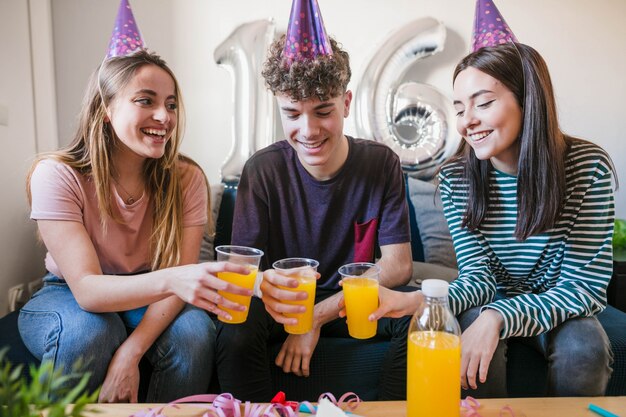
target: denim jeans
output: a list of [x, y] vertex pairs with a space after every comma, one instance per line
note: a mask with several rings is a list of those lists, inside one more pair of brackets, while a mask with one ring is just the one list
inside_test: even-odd
[[[567, 320], [552, 330], [536, 336], [517, 339], [534, 348], [544, 356], [548, 363], [547, 396], [600, 396], [604, 395], [612, 371], [613, 355], [607, 335], [596, 317], [579, 317]], [[508, 396], [506, 385], [506, 362], [507, 340], [500, 340], [489, 367], [487, 379], [484, 385], [477, 381], [478, 389], [463, 390], [463, 396], [468, 395], [479, 398], [499, 398]], [[480, 314], [481, 306], [470, 309], [460, 314], [458, 318], [462, 331], [466, 330]]]
[[[92, 374], [87, 388], [94, 392], [104, 381], [110, 360], [117, 349], [133, 330], [128, 321], [136, 318], [136, 314], [113, 313], [91, 313], [83, 310], [77, 303], [67, 284], [52, 274], [48, 274], [44, 279], [44, 285], [21, 310], [18, 323], [20, 334], [26, 346], [35, 357], [42, 361], [53, 361], [55, 369], [71, 370], [72, 365], [79, 359], [87, 362], [87, 370]], [[184, 396], [206, 392], [211, 378], [214, 362], [215, 326], [205, 311], [187, 305], [150, 347], [144, 356], [153, 366], [146, 402], [168, 402]]]

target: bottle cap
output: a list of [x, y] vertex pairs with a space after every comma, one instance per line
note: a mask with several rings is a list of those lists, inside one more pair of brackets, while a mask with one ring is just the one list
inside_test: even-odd
[[448, 288], [449, 284], [447, 281], [438, 279], [427, 279], [422, 282], [421, 288], [424, 295], [428, 297], [447, 297], [448, 293]]

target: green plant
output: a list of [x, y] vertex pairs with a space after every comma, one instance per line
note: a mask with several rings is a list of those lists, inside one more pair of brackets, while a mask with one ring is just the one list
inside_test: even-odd
[[[54, 370], [52, 362], [44, 362], [39, 367], [31, 365], [29, 369], [30, 383], [22, 374], [23, 365], [13, 366], [6, 358], [7, 349], [1, 349], [0, 354], [0, 417], [41, 417], [44, 413], [48, 417], [83, 417], [85, 412], [94, 412], [86, 408], [88, 404], [97, 402], [97, 391], [89, 395], [85, 387], [91, 374], [79, 372], [83, 365], [79, 363], [74, 365], [71, 373], [63, 375], [61, 370]], [[74, 407], [67, 407], [72, 403]]]
[[622, 219], [616, 219], [615, 221], [613, 239], [613, 249], [626, 249], [626, 220]]

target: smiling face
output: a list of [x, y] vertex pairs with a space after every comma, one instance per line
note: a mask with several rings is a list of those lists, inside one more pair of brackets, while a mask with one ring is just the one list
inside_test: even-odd
[[143, 159], [152, 158], [161, 158], [164, 154], [167, 141], [171, 138], [177, 122], [177, 100], [175, 84], [171, 76], [164, 70], [154, 65], [144, 65], [137, 69], [133, 77], [123, 89], [117, 94], [107, 111], [107, 119], [111, 124], [122, 145], [114, 151]]
[[457, 130], [473, 149], [478, 159], [483, 160], [489, 159], [494, 167], [499, 170], [513, 175], [517, 174], [520, 146], [519, 138], [522, 124], [522, 111], [514, 94], [499, 81], [493, 77], [473, 67], [468, 67], [458, 74], [454, 83], [454, 104], [457, 115]]
[[311, 175], [318, 180], [324, 180], [332, 178], [340, 169], [347, 159], [349, 147], [347, 140], [343, 133], [344, 118], [348, 116], [352, 96], [352, 92], [348, 91], [343, 94], [325, 101], [314, 98], [302, 101], [293, 101], [289, 96], [278, 94], [276, 96], [279, 107], [283, 129], [289, 143], [296, 151], [300, 162]]

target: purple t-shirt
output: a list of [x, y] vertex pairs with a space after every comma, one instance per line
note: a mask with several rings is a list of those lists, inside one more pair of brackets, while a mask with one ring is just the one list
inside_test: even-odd
[[322, 181], [315, 180], [301, 164], [294, 149], [285, 141], [277, 142], [258, 152], [249, 159], [244, 167], [238, 189], [234, 215], [232, 244], [254, 247], [265, 251], [260, 269], [269, 269], [276, 260], [289, 257], [306, 257], [320, 261], [318, 288], [337, 290], [339, 278], [337, 270], [342, 265], [353, 262], [373, 262], [376, 243], [381, 246], [411, 241], [403, 175], [398, 157], [390, 148], [375, 141], [348, 138], [349, 154], [345, 164], [333, 179]]

